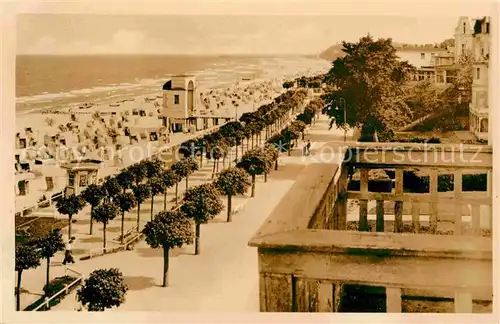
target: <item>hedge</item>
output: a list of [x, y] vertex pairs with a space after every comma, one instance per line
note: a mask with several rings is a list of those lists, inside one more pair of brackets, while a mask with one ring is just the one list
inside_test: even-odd
[[[73, 281], [77, 279], [76, 277], [68, 276], [64, 276], [58, 277], [49, 282], [49, 284], [44, 286], [43, 290], [44, 290], [46, 296], [43, 296], [30, 305], [23, 310], [28, 311], [32, 311], [40, 305], [44, 303], [46, 299], [46, 297], [49, 298], [65, 288], [69, 284], [73, 282]], [[66, 292], [63, 292], [55, 298], [49, 302], [49, 306], [52, 307], [60, 303], [61, 300], [66, 296]], [[43, 311], [47, 310], [45, 305], [38, 310]], [[72, 287], [74, 288], [69, 289], [68, 293], [77, 286], [76, 285]]]

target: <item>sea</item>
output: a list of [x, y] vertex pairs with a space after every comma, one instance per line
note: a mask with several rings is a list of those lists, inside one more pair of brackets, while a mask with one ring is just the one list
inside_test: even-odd
[[325, 72], [331, 66], [329, 62], [314, 56], [236, 56], [220, 55], [216, 56], [174, 55], [110, 55], [50, 56], [18, 55], [16, 61], [16, 113], [22, 115], [46, 109], [66, 109], [88, 102], [99, 104], [111, 103], [121, 99], [143, 95], [160, 95], [162, 86], [172, 75], [183, 74], [195, 75], [199, 88], [215, 88], [245, 80], [284, 78], [302, 73], [307, 74]]

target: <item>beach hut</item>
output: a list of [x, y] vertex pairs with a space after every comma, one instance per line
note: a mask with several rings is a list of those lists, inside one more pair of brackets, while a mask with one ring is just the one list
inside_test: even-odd
[[101, 169], [102, 162], [101, 160], [93, 159], [87, 159], [79, 161], [75, 160], [61, 166], [62, 168], [67, 170], [67, 184], [65, 192], [65, 195], [69, 195], [73, 194], [77, 195], [81, 193], [88, 185], [96, 183], [97, 179], [97, 174], [100, 167]]

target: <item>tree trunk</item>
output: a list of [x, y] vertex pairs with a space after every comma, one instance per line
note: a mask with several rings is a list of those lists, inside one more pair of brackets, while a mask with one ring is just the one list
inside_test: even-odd
[[175, 189], [175, 204], [178, 205], [178, 182], [176, 182]]
[[167, 189], [165, 189], [164, 192], [164, 211], [166, 211], [167, 201]]
[[20, 311], [20, 292], [21, 282], [22, 274], [22, 270], [19, 270], [18, 273], [17, 283], [16, 290], [16, 311]]
[[200, 253], [200, 230], [201, 224], [197, 222], [196, 221], [195, 230], [195, 255], [199, 255]]
[[251, 193], [251, 197], [255, 197], [255, 174], [252, 174], [252, 180]]
[[90, 222], [89, 235], [92, 235], [93, 231], [93, 222], [92, 211], [94, 210], [94, 206], [91, 207]]
[[47, 261], [46, 276], [46, 286], [48, 287], [50, 280], [50, 257], [47, 257]]
[[275, 162], [275, 170], [278, 170], [278, 159], [276, 159]]
[[216, 173], [220, 172], [219, 171], [219, 159], [216, 159]]
[[188, 189], [189, 175], [186, 175], [185, 183], [186, 185], [186, 191]]
[[163, 269], [163, 281], [162, 285], [163, 287], [167, 287], [168, 285], [168, 280], [169, 260], [169, 246], [167, 245], [163, 245], [163, 262], [164, 260]]
[[203, 166], [203, 152], [201, 152], [200, 157], [200, 168], [204, 167]]
[[72, 219], [72, 215], [68, 215], [68, 240], [72, 239], [71, 238], [71, 233]]
[[123, 244], [124, 242], [124, 216], [125, 212], [123, 211], [122, 210], [121, 225], [121, 238], [120, 243]]
[[267, 183], [267, 177], [268, 173], [266, 172], [265, 171], [264, 176], [265, 183]]
[[140, 215], [140, 203], [138, 202], [137, 218], [137, 231], [139, 232]]
[[232, 195], [228, 195], [228, 203], [227, 218], [227, 222], [231, 222], [232, 220]]
[[289, 141], [287, 145], [288, 149], [287, 150], [288, 156], [291, 156], [291, 142]]
[[216, 166], [215, 159], [213, 162], [213, 166], [212, 179], [213, 179], [215, 175], [215, 170]]
[[243, 157], [244, 153], [244, 142], [242, 139], [241, 148], [241, 154]]
[[223, 163], [222, 167], [224, 170], [225, 166], [226, 157], [223, 157], [223, 162], [221, 163]]
[[238, 163], [238, 145], [236, 145], [235, 156], [235, 163]]
[[106, 253], [106, 227], [107, 223], [105, 221], [103, 224], [103, 252]]
[[151, 200], [151, 210], [150, 217], [151, 221], [153, 220], [154, 206], [154, 195], [152, 195]]

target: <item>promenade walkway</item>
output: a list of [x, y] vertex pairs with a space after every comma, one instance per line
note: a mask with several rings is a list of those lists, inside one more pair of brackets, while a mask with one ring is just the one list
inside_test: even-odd
[[[103, 225], [99, 223], [94, 222], [92, 235], [89, 234], [90, 224], [90, 206], [86, 206], [78, 215], [73, 216], [74, 222], [71, 231], [76, 240], [73, 244], [73, 254], [77, 262], [83, 255], [88, 255], [91, 251], [94, 253], [102, 250], [103, 244]], [[22, 288], [24, 289], [21, 295], [21, 307], [26, 307], [37, 299], [43, 294], [43, 286], [45, 282], [45, 263], [36, 269], [23, 272]], [[212, 181], [212, 176], [213, 162], [204, 159], [203, 166], [189, 177], [188, 185], [191, 187]], [[119, 238], [121, 234], [121, 215], [108, 223], [106, 231], [107, 239], [107, 248], [112, 248], [120, 245]], [[64, 274], [64, 268], [61, 263], [64, 257], [64, 252], [59, 252], [52, 260], [51, 279]], [[126, 213], [125, 212], [124, 225], [124, 233], [137, 227], [137, 207]], [[140, 230], [151, 218], [151, 198], [141, 204], [140, 215]], [[232, 204], [233, 211], [237, 211], [244, 206], [245, 202], [249, 199], [248, 195], [233, 197]], [[164, 206], [164, 196], [160, 195], [154, 198], [153, 211], [153, 215], [163, 210]], [[226, 208], [216, 217], [209, 222], [213, 223], [220, 223], [226, 221], [227, 205], [227, 198], [223, 196], [222, 200]], [[175, 206], [175, 187], [168, 189], [167, 198], [167, 211]], [[182, 199], [185, 189], [185, 179], [179, 183], [178, 191], [179, 199]], [[67, 240], [68, 232], [68, 227], [64, 227], [61, 231], [65, 240]], [[64, 214], [57, 216], [66, 222], [67, 218]], [[235, 156], [235, 147], [231, 152], [233, 160]], [[219, 163], [219, 172], [223, 167], [222, 160]], [[238, 153], [241, 157], [241, 148], [238, 146]], [[228, 163], [226, 160], [226, 168]]]
[[[328, 121], [323, 117], [310, 129], [307, 136], [314, 142], [311, 157], [303, 157], [298, 149], [289, 157], [284, 154], [280, 159], [280, 168], [269, 175], [268, 182], [264, 183], [263, 177], [258, 177], [255, 198], [246, 198], [246, 203], [230, 224], [223, 222], [225, 215], [223, 211], [216, 220], [201, 227], [201, 254], [197, 256], [193, 255], [193, 246], [171, 250], [170, 273], [170, 285], [166, 288], [161, 287], [161, 281], [163, 260], [161, 250], [153, 250], [143, 241], [137, 244], [133, 251], [125, 251], [77, 262], [72, 268], [86, 275], [95, 269], [116, 267], [122, 271], [129, 289], [125, 303], [116, 310], [157, 311], [258, 311], [258, 285], [257, 254], [255, 249], [247, 246], [247, 242], [265, 220], [292, 185], [306, 164], [312, 163], [322, 144], [328, 141], [342, 139], [343, 131], [327, 131]], [[74, 292], [52, 310], [74, 310], [77, 306]], [[144, 210], [144, 219], [149, 218]], [[40, 269], [30, 271], [35, 272]]]

